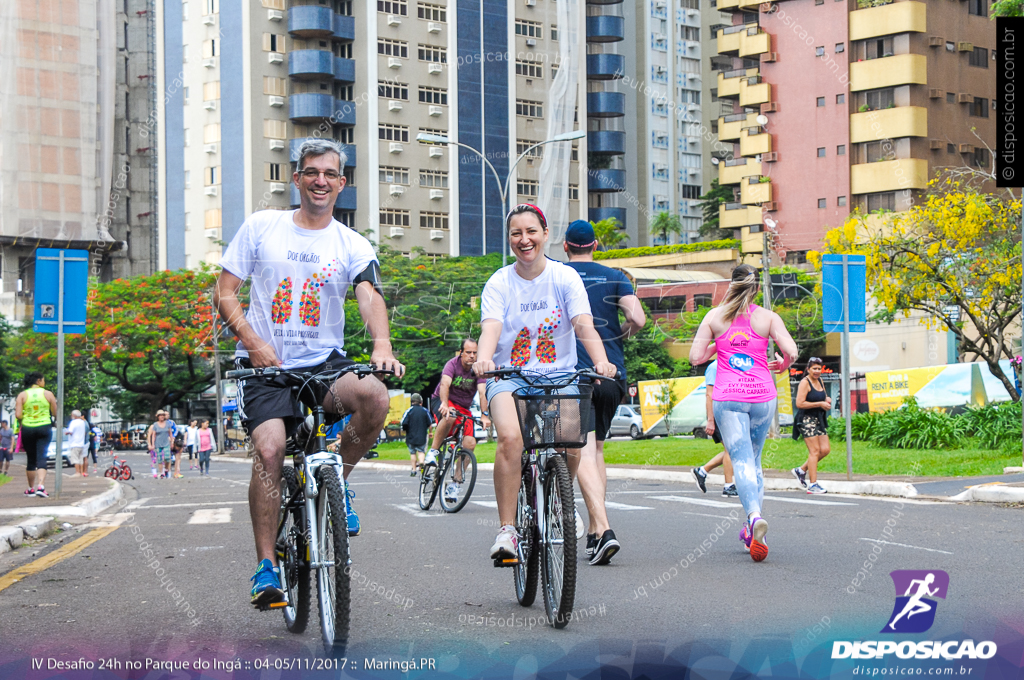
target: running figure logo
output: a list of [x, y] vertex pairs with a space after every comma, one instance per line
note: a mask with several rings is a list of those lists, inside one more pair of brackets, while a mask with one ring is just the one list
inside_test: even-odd
[[881, 632], [886, 633], [920, 633], [926, 631], [933, 625], [938, 601], [929, 598], [937, 597], [945, 600], [949, 583], [949, 575], [943, 570], [900, 570], [889, 573], [894, 583], [897, 595], [893, 612], [888, 622]]

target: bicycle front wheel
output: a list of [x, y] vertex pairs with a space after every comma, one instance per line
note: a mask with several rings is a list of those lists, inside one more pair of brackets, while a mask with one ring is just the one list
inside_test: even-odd
[[555, 628], [564, 628], [570, 620], [574, 603], [577, 565], [576, 550], [575, 508], [572, 481], [564, 458], [559, 455], [552, 455], [548, 457], [547, 472], [544, 483], [544, 508], [540, 509], [545, 527], [542, 548], [543, 576], [545, 607], [548, 618]]
[[349, 544], [344, 490], [339, 480], [339, 472], [328, 464], [318, 468], [316, 476], [319, 488], [317, 503], [317, 534], [319, 541], [321, 566], [317, 570], [318, 598], [323, 645], [327, 656], [343, 656], [348, 642], [350, 610]]
[[310, 566], [307, 557], [307, 549], [304, 531], [306, 526], [304, 505], [289, 509], [286, 505], [300, 487], [296, 468], [286, 465], [282, 471], [280, 532], [278, 537], [277, 550], [278, 563], [284, 576], [289, 604], [283, 609], [286, 627], [290, 632], [298, 634], [303, 633], [307, 626], [311, 605]]
[[[126, 481], [132, 478], [132, 473], [131, 469], [127, 464], [123, 464], [120, 469], [120, 479]], [[116, 479], [116, 474], [112, 476]]]
[[448, 459], [440, 485], [440, 504], [447, 513], [455, 513], [461, 510], [469, 500], [475, 485], [477, 470], [475, 454], [459, 446]]
[[115, 479], [119, 478], [120, 472], [118, 468], [113, 467], [107, 469], [103, 475], [107, 478], [111, 478]]
[[532, 481], [529, 467], [523, 473], [518, 499], [516, 519], [516, 529], [520, 537], [518, 563], [514, 568], [514, 577], [517, 599], [522, 606], [527, 607], [531, 606], [535, 600], [539, 573], [537, 532], [532, 501]]
[[429, 510], [437, 493], [440, 482], [440, 473], [437, 466], [442, 462], [439, 458], [438, 464], [424, 467], [421, 473], [418, 498], [420, 508], [425, 511]]

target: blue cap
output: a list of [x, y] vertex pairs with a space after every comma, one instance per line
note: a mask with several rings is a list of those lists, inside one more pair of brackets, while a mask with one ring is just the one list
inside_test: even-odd
[[565, 235], [565, 242], [574, 247], [583, 248], [587, 248], [596, 245], [596, 240], [593, 227], [590, 222], [583, 220], [574, 220], [569, 226]]

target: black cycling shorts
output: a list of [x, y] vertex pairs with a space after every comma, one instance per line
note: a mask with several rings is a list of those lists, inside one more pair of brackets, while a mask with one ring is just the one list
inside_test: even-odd
[[[262, 377], [238, 380], [237, 404], [243, 427], [250, 436], [260, 424], [275, 419], [283, 419], [286, 430], [286, 436], [290, 436], [305, 418], [304, 407], [281, 377], [268, 380]], [[314, 373], [340, 369], [356, 363], [336, 351], [324, 362], [314, 366], [297, 368], [294, 370]], [[235, 369], [247, 369], [252, 367], [247, 358], [235, 358]]]
[[27, 471], [34, 471], [38, 469], [46, 469], [48, 464], [47, 453], [52, 436], [51, 424], [32, 427], [23, 426], [21, 430], [22, 446], [27, 456]]
[[605, 441], [617, 408], [621, 404], [626, 392], [625, 381], [605, 379], [594, 385], [592, 396], [592, 407], [594, 415], [592, 420], [597, 441]]

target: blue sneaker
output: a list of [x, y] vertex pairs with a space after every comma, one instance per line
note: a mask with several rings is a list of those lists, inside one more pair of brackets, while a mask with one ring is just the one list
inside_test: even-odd
[[355, 493], [349, 489], [347, 480], [344, 485], [345, 491], [345, 500], [348, 530], [349, 536], [357, 536], [360, 532], [360, 523], [358, 515], [354, 510], [350, 499], [355, 498]]
[[284, 593], [281, 587], [277, 568], [273, 566], [269, 559], [265, 559], [260, 562], [254, 575], [250, 580], [254, 582], [251, 592], [251, 602], [255, 607], [265, 608], [270, 605], [285, 601]]

